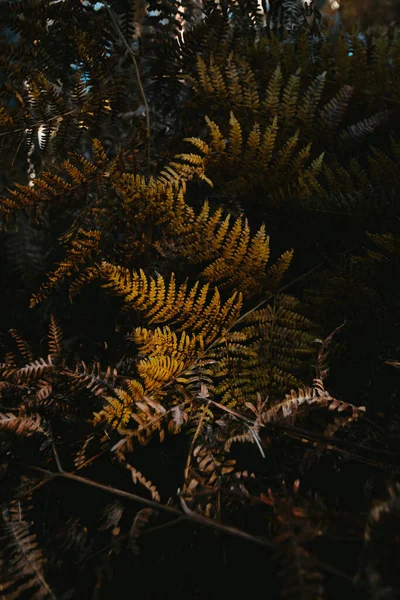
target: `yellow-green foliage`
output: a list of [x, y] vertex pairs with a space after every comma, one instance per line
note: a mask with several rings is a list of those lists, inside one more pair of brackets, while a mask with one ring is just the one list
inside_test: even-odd
[[[323, 153], [310, 162], [311, 152], [311, 142], [299, 148], [299, 129], [283, 143], [280, 134], [278, 117], [274, 117], [270, 125], [262, 132], [258, 123], [254, 124], [245, 142], [242, 128], [235, 115], [231, 112], [227, 140], [225, 141], [222, 132], [217, 124], [207, 119], [211, 138], [210, 145], [199, 144], [196, 138], [186, 139], [204, 153], [204, 164], [213, 179], [221, 181], [226, 192], [240, 195], [256, 189], [267, 192], [281, 201], [285, 197], [288, 187], [295, 197], [307, 198], [316, 192], [323, 193], [322, 189], [317, 180], [317, 176], [321, 169], [324, 155]], [[186, 154], [180, 154], [179, 158], [184, 162]]]
[[[44, 205], [63, 199], [82, 206], [81, 212], [60, 238], [67, 254], [32, 299], [32, 307], [42, 301], [57, 284], [68, 280], [71, 301], [87, 282], [100, 282], [107, 292], [121, 297], [123, 311], [135, 315], [136, 326], [129, 337], [133, 345], [134, 370], [116, 388], [108, 383], [112, 369], [102, 376], [100, 367], [67, 370], [60, 357], [60, 333], [55, 322], [51, 323], [51, 353], [48, 360], [35, 361], [26, 355], [29, 364], [21, 369], [5, 366], [18, 380], [44, 378], [47, 371], [51, 379], [37, 391], [43, 401], [51, 391], [52, 377], [60, 364], [71, 384], [88, 390], [97, 397], [92, 423], [119, 430], [131, 429], [130, 435], [144, 441], [164, 420], [173, 431], [187, 420], [197, 423], [199, 407], [180, 412], [180, 404], [211, 395], [227, 405], [244, 406], [244, 402], [255, 400], [257, 392], [277, 397], [290, 387], [301, 383], [294, 374], [298, 369], [300, 355], [307, 355], [311, 337], [298, 328], [309, 329], [310, 323], [295, 312], [295, 301], [287, 297], [277, 298], [273, 306], [252, 312], [242, 320], [243, 303], [263, 292], [265, 301], [277, 291], [292, 259], [292, 251], [287, 251], [271, 266], [269, 239], [264, 224], [253, 234], [246, 219], [225, 214], [221, 207], [213, 211], [206, 199], [197, 213], [185, 200], [187, 184], [195, 175], [212, 185], [205, 173], [210, 166], [236, 169], [239, 173], [260, 163], [262, 175], [283, 177], [288, 168], [297, 165], [295, 173], [300, 173], [308, 156], [308, 150], [295, 153], [297, 134], [292, 137], [276, 158], [274, 154], [278, 127], [277, 118], [262, 132], [256, 124], [244, 146], [241, 126], [232, 112], [227, 142], [216, 123], [208, 120], [211, 136], [210, 144], [196, 138], [189, 139], [202, 154], [181, 154], [153, 179], [120, 171], [117, 158], [110, 162], [99, 141], [95, 140], [93, 164], [77, 154], [62, 163], [65, 179], [46, 170], [31, 186], [19, 186], [12, 200], [3, 199], [3, 214], [7, 219], [20, 210], [39, 212]], [[166, 277], [152, 270], [146, 272], [149, 256], [166, 258], [180, 265], [199, 265], [195, 280], [170, 271]], [[318, 160], [298, 176], [298, 188], [316, 185], [314, 175], [321, 165]], [[203, 423], [213, 418], [212, 410], [200, 408]], [[82, 201], [89, 189], [95, 201], [87, 205]], [[239, 86], [232, 69], [229, 90]], [[114, 231], [124, 232], [122, 241], [115, 244]], [[85, 452], [81, 447], [78, 463], [83, 465]], [[141, 260], [144, 268], [131, 268]]]
[[[309, 354], [312, 337], [303, 331], [311, 326], [309, 321], [295, 312], [296, 300], [287, 296], [277, 297], [275, 305], [241, 316], [242, 294], [236, 291], [222, 304], [218, 287], [210, 288], [210, 284], [189, 286], [187, 282], [177, 286], [174, 274], [167, 285], [160, 274], [155, 278], [148, 278], [143, 271], [132, 273], [104, 262], [98, 269], [99, 276], [107, 281], [102, 286], [122, 297], [124, 310], [132, 310], [141, 314], [147, 327], [136, 327], [130, 336], [141, 356], [136, 363], [138, 379], [127, 380], [127, 389], [117, 388], [113, 397], [105, 396], [106, 406], [95, 414], [95, 422], [106, 421], [110, 426], [119, 428], [127, 426], [131, 417], [143, 428], [147, 420], [150, 424], [167, 409], [164, 397], [172, 392], [176, 384], [183, 385], [188, 393], [202, 394], [205, 389], [219, 397], [224, 404], [243, 406], [245, 402], [255, 399], [257, 391], [278, 397], [288, 387], [298, 385], [300, 381], [292, 375], [300, 366], [300, 358]], [[284, 256], [270, 271], [273, 288], [277, 285], [284, 270], [280, 265], [288, 263]], [[150, 327], [162, 323], [162, 327]]]
[[310, 321], [295, 311], [298, 303], [293, 297], [277, 295], [272, 304], [250, 313], [231, 331], [218, 344], [210, 355], [216, 360], [214, 375], [217, 379], [216, 392], [230, 405], [243, 406], [246, 401], [255, 401], [257, 393], [270, 396], [271, 402], [290, 387], [299, 387], [300, 381], [294, 374], [310, 355], [313, 336], [306, 331], [312, 326]]
[[[304, 46], [304, 55], [294, 58], [291, 66], [285, 63], [290, 55], [290, 44], [283, 55], [268, 61], [263, 54], [262, 42], [248, 48], [249, 57], [256, 65], [253, 69], [242, 55], [232, 53], [225, 59], [212, 56], [208, 59], [197, 57], [197, 77], [188, 77], [194, 92], [193, 104], [202, 108], [208, 114], [206, 118], [211, 142], [207, 144], [197, 138], [188, 139], [204, 157], [201, 172], [202, 179], [206, 175], [228, 195], [239, 196], [256, 191], [265, 198], [264, 202], [279, 204], [283, 201], [306, 201], [314, 197], [322, 198], [330, 191], [325, 181], [321, 184], [321, 169], [324, 157], [323, 150], [350, 151], [351, 145], [364, 139], [387, 119], [389, 112], [377, 103], [374, 107], [375, 111], [367, 110], [366, 117], [354, 123], [348, 117], [352, 101], [355, 106], [360, 103], [360, 71], [373, 81], [379, 76], [378, 69], [386, 83], [391, 80], [392, 72], [386, 54], [381, 52], [378, 42], [371, 60], [362, 67], [366, 60], [365, 50], [355, 33], [352, 37], [353, 56], [349, 57], [348, 40], [339, 35], [337, 68], [334, 72], [330, 63], [325, 61], [322, 42], [321, 59], [315, 66], [310, 61], [311, 50], [307, 39], [299, 40], [300, 49]], [[191, 154], [182, 154], [178, 156], [184, 165], [195, 160]], [[340, 182], [350, 193], [345, 179]], [[394, 41], [390, 49], [396, 54]], [[195, 164], [201, 166], [198, 157]], [[261, 54], [265, 62], [260, 63]]]

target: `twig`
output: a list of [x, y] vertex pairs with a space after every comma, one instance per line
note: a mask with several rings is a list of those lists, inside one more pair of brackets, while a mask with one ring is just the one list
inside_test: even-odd
[[15, 463], [20, 466], [41, 473], [47, 477], [46, 483], [57, 478], [67, 479], [105, 492], [123, 498], [143, 504], [151, 508], [168, 513], [182, 520], [190, 521], [204, 526], [270, 549], [275, 549], [275, 544], [269, 540], [249, 534], [244, 531], [234, 527], [229, 526], [204, 516], [198, 514], [190, 510], [182, 498], [181, 501], [184, 512], [180, 510], [111, 486], [107, 486], [92, 480], [63, 471], [56, 473], [36, 466], [23, 463]]
[[[242, 539], [271, 549], [275, 549], [276, 545], [272, 542], [263, 538], [249, 534], [242, 530], [210, 520], [213, 524], [213, 528], [222, 532], [233, 535]], [[208, 526], [209, 518], [200, 515], [189, 509], [186, 503], [182, 497], [180, 497], [182, 508], [189, 519], [202, 525]]]
[[54, 442], [52, 439], [52, 447], [54, 456], [58, 470], [61, 474], [63, 472], [63, 468], [62, 468], [58, 453]]
[[60, 473], [64, 472], [61, 463], [56, 446], [54, 440], [52, 430], [50, 427], [49, 429], [51, 440], [53, 453], [57, 467], [57, 468]]

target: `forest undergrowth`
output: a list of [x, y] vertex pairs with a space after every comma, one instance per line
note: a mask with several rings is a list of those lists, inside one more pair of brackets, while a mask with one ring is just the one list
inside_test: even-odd
[[318, 3], [295, 0], [148, 0], [79, 1], [9, 0], [0, 2], [0, 276], [3, 283], [0, 322], [0, 502], [1, 508], [0, 591], [3, 599], [82, 598], [105, 599], [137, 594], [146, 599], [238, 597], [262, 592], [271, 598], [332, 599], [344, 594], [355, 599], [400, 598], [398, 563], [400, 532], [399, 290], [400, 258], [400, 33], [396, 1], [374, 21], [366, 14], [350, 27], [350, 2], [343, 3], [343, 21], [330, 19]]

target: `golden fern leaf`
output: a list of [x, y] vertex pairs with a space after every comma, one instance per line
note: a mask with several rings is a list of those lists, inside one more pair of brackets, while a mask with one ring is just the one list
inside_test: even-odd
[[235, 162], [241, 153], [242, 147], [242, 129], [233, 112], [230, 113], [229, 128], [229, 143], [227, 156], [230, 161]]
[[[248, 298], [259, 291], [266, 278], [265, 269], [270, 256], [269, 237], [265, 231], [265, 225], [261, 226], [257, 233], [252, 238], [247, 220], [238, 218], [231, 229], [218, 250], [219, 256], [207, 267], [201, 272], [201, 276], [214, 283], [221, 283], [223, 287], [232, 287], [245, 294]], [[216, 236], [212, 245], [217, 250], [218, 237]]]
[[151, 481], [147, 480], [141, 472], [128, 462], [124, 454], [120, 451], [118, 451], [117, 456], [119, 463], [130, 472], [132, 478], [133, 484], [139, 484], [146, 488], [150, 493], [153, 500], [160, 503], [161, 499], [160, 495], [155, 485]]
[[35, 179], [32, 186], [26, 185], [26, 186], [16, 183], [14, 185], [15, 189], [10, 190], [11, 198], [0, 198], [0, 216], [4, 218], [6, 223], [12, 217], [16, 218], [20, 211], [27, 213], [29, 208], [33, 220], [37, 222], [38, 208], [42, 203], [48, 203], [60, 193], [69, 194], [73, 186], [57, 176], [44, 171], [40, 178]]
[[214, 94], [214, 87], [212, 83], [211, 79], [208, 73], [207, 66], [199, 54], [197, 57], [197, 71], [201, 86], [206, 93], [210, 94]]
[[212, 121], [206, 116], [206, 122], [208, 126], [212, 140], [211, 141], [211, 147], [213, 151], [223, 153], [226, 147], [226, 143], [222, 134], [217, 124]]
[[258, 111], [260, 107], [260, 100], [256, 78], [254, 73], [247, 62], [245, 60], [241, 60], [240, 63], [241, 76], [243, 83], [243, 103], [244, 107], [253, 111]]
[[213, 93], [217, 95], [221, 100], [225, 100], [228, 96], [228, 90], [224, 80], [224, 77], [220, 68], [215, 63], [213, 56], [212, 55], [210, 59], [209, 72], [209, 76], [211, 80], [213, 88]]
[[282, 101], [279, 107], [279, 115], [282, 122], [285, 126], [289, 126], [293, 124], [296, 115], [298, 103], [298, 98], [300, 87], [300, 69], [298, 69], [295, 74], [291, 75], [286, 85], [283, 90], [282, 97]]
[[240, 81], [240, 77], [238, 67], [232, 58], [233, 57], [229, 57], [225, 67], [226, 76], [228, 84], [229, 98], [233, 106], [242, 106], [244, 103], [244, 98], [243, 89], [242, 85]]
[[261, 133], [259, 124], [255, 123], [247, 139], [243, 154], [243, 162], [246, 164], [251, 165], [257, 156], [257, 152], [261, 145]]
[[145, 395], [145, 391], [142, 384], [138, 381], [134, 379], [126, 379], [126, 384], [128, 388], [130, 393], [135, 401], [141, 401], [143, 400]]
[[86, 465], [87, 461], [87, 450], [90, 444], [94, 440], [95, 436], [93, 434], [89, 434], [81, 445], [74, 459], [74, 465], [77, 470], [81, 469]]
[[189, 138], [184, 138], [183, 140], [184, 142], [188, 142], [195, 146], [199, 151], [203, 152], [203, 154], [207, 156], [211, 153], [211, 149], [209, 145], [206, 142], [199, 138], [193, 137]]
[[184, 357], [185, 361], [194, 359], [197, 355], [199, 342], [196, 334], [189, 335], [183, 330], [179, 340], [176, 333], [171, 330], [170, 327], [164, 326], [162, 330], [159, 328], [153, 331], [139, 327], [135, 329], [132, 335], [132, 340], [136, 343], [143, 354], [152, 355], [166, 354], [172, 356]]
[[280, 284], [284, 276], [290, 265], [293, 258], [294, 250], [290, 250], [283, 253], [271, 267], [267, 272], [265, 278], [266, 286], [269, 291], [276, 291]]
[[113, 393], [114, 391], [115, 396], [104, 396], [104, 399], [107, 403], [101, 411], [93, 413], [93, 423], [95, 424], [103, 422], [105, 420], [110, 427], [114, 429], [118, 429], [127, 425], [131, 418], [134, 404], [134, 399], [127, 391], [122, 388], [114, 388]]
[[222, 207], [218, 208], [213, 216], [209, 216], [210, 208], [208, 201], [206, 201], [197, 217], [192, 209], [185, 211], [182, 215], [176, 216], [165, 226], [169, 228], [168, 236], [173, 235], [179, 239], [179, 253], [183, 254], [190, 263], [197, 263], [212, 259], [217, 256], [229, 230], [229, 223], [231, 218], [229, 214], [222, 220]]
[[205, 174], [206, 163], [203, 157], [192, 153], [190, 154], [185, 153], [174, 156], [185, 162], [182, 163], [172, 162], [161, 171], [159, 178], [167, 183], [177, 188], [183, 181], [188, 182], [192, 180], [195, 174], [213, 188], [213, 183]]
[[[216, 325], [222, 328], [221, 314], [226, 319], [234, 319], [241, 307], [242, 297], [235, 292], [227, 302], [229, 309], [228, 314], [225, 314], [223, 305], [219, 305], [218, 312], [214, 313], [220, 293], [216, 287], [209, 302], [212, 309], [204, 313], [206, 306], [209, 289], [209, 282], [199, 288], [199, 281], [188, 291], [187, 282], [182, 284], [176, 290], [175, 277], [172, 273], [167, 291], [163, 277], [158, 274], [156, 279], [147, 277], [143, 271], [130, 273], [127, 269], [116, 267], [104, 261], [98, 271], [100, 276], [107, 281], [102, 287], [110, 288], [119, 295], [124, 297], [125, 309], [142, 311], [145, 318], [149, 319], [149, 323], [168, 323], [174, 326], [178, 332], [191, 328], [196, 332], [203, 330], [208, 332], [203, 337], [210, 337], [210, 327]], [[209, 321], [209, 315], [214, 312], [212, 324]]]
[[318, 174], [321, 170], [325, 153], [323, 153], [315, 159], [307, 169], [305, 169], [298, 179], [297, 191], [298, 195], [302, 198], [307, 198], [311, 196], [316, 192], [321, 195], [324, 195], [324, 191], [322, 187], [319, 183], [316, 178]]
[[278, 132], [278, 118], [276, 115], [273, 119], [272, 124], [265, 130], [260, 148], [260, 162], [264, 171], [266, 171], [268, 168], [272, 159], [275, 146], [276, 139]]
[[299, 139], [299, 128], [292, 137], [288, 139], [280, 150], [277, 156], [276, 162], [274, 166], [274, 172], [278, 175], [286, 176], [289, 164]]
[[[54, 272], [47, 275], [48, 281], [41, 286], [39, 292], [32, 295], [30, 302], [30, 308], [34, 307], [45, 299], [51, 289], [58, 285], [65, 278], [74, 275], [80, 276], [80, 270], [86, 261], [91, 261], [94, 255], [98, 254], [102, 237], [101, 232], [96, 230], [88, 230], [79, 229], [77, 233], [76, 238], [71, 240], [70, 248], [68, 250], [66, 260], [58, 263], [58, 267]], [[76, 293], [76, 286], [73, 291]]]
[[264, 111], [272, 117], [275, 117], [278, 113], [278, 109], [280, 101], [280, 96], [283, 77], [280, 65], [278, 64], [269, 81], [266, 93], [266, 96], [262, 103], [261, 107], [263, 111]]
[[[137, 379], [131, 379], [127, 378], [124, 382], [127, 388], [113, 388], [113, 396], [103, 396], [104, 406], [100, 411], [93, 413], [93, 423], [106, 425], [114, 430], [118, 430], [122, 435], [127, 434], [127, 439], [136, 438], [142, 443], [146, 443], [152, 430], [160, 429], [162, 417], [168, 414], [161, 402], [166, 394], [161, 387], [172, 382], [169, 380], [170, 372], [166, 376], [165, 360], [163, 365], [163, 369], [161, 374], [160, 360], [153, 362], [147, 372], [145, 368], [140, 373], [140, 368], [146, 360], [142, 360], [137, 373], [143, 376], [142, 382]], [[139, 428], [126, 427], [134, 423], [138, 424]], [[160, 378], [155, 380], [152, 376]], [[177, 361], [172, 361], [175, 366]], [[166, 381], [162, 380], [164, 375]]]
[[178, 375], [184, 371], [187, 366], [184, 361], [180, 360], [177, 358], [164, 355], [148, 356], [137, 363], [137, 369], [145, 387], [146, 391], [151, 392], [157, 391], [166, 384], [177, 378]]

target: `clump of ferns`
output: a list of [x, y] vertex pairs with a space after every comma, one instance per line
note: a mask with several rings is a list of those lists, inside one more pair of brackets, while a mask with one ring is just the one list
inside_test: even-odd
[[[115, 385], [117, 370], [109, 367], [104, 371], [98, 362], [89, 365], [77, 360], [72, 367], [68, 365], [64, 356], [63, 333], [55, 317], [51, 314], [48, 337], [49, 353], [47, 357], [35, 358], [26, 341], [14, 330], [9, 331], [17, 344], [18, 354], [7, 352], [4, 362], [0, 363], [1, 415], [0, 430], [24, 437], [39, 432], [49, 440], [45, 447], [55, 438], [68, 436], [71, 444], [80, 442], [82, 433], [76, 429], [77, 422], [84, 431], [90, 432], [92, 428], [89, 422], [92, 413], [88, 397], [95, 397], [107, 392], [111, 393]], [[96, 434], [92, 437], [96, 439], [103, 437]]]
[[[355, 176], [349, 172], [356, 170], [357, 177], [365, 183], [367, 176], [356, 160], [351, 161], [349, 168], [338, 165], [334, 167], [336, 177], [339, 177], [339, 186], [333, 187], [333, 171], [325, 165], [325, 153], [316, 154], [313, 149], [313, 143], [304, 136], [302, 130], [298, 129], [290, 134], [285, 130], [279, 118], [275, 116], [271, 124], [263, 130], [256, 121], [248, 135], [232, 111], [226, 136], [218, 124], [206, 118], [211, 140], [207, 143], [197, 138], [190, 138], [186, 140], [195, 146], [199, 154], [181, 154], [176, 156], [181, 162], [171, 163], [176, 170], [191, 164], [202, 164], [202, 169], [212, 180], [222, 198], [249, 198], [257, 192], [260, 196], [259, 204], [287, 209], [292, 206], [300, 207], [324, 210], [323, 200], [331, 196], [336, 199], [341, 193], [349, 197], [357, 192], [348, 180]], [[362, 136], [367, 135], [380, 123], [378, 118], [372, 123], [364, 123], [353, 130]]]
[[[312, 337], [301, 330], [310, 323], [295, 312], [296, 301], [287, 296], [277, 301], [276, 309], [253, 312], [253, 320], [248, 320], [249, 327], [233, 334], [227, 333], [237, 324], [242, 308], [243, 294], [237, 292], [237, 286], [243, 287], [244, 292], [260, 285], [253, 275], [253, 261], [260, 267], [259, 257], [254, 254], [255, 249], [263, 250], [262, 261], [264, 266], [269, 257], [268, 242], [262, 229], [255, 237], [256, 245], [250, 244], [250, 229], [238, 219], [225, 243], [220, 250], [221, 254], [204, 272], [210, 282], [223, 280], [219, 287], [196, 283], [189, 287], [187, 281], [178, 285], [173, 274], [167, 284], [161, 275], [148, 278], [143, 271], [130, 273], [127, 269], [104, 262], [97, 267], [98, 275], [107, 282], [102, 286], [124, 298], [123, 310], [142, 314], [145, 326], [134, 328], [131, 338], [137, 347], [136, 377], [128, 378], [110, 394], [104, 396], [106, 404], [94, 414], [94, 423], [104, 423], [112, 430], [123, 431], [135, 421], [137, 426], [129, 435], [130, 440], [138, 434], [139, 440], [158, 427], [165, 416], [182, 419], [178, 406], [192, 398], [189, 421], [198, 422], [197, 407], [205, 389], [216, 394], [224, 404], [241, 404], [246, 389], [250, 397], [257, 385], [276, 393], [298, 383], [289, 372], [299, 364], [299, 358], [307, 353]], [[290, 262], [291, 252], [284, 254], [265, 274], [265, 286], [272, 290], [278, 285]], [[223, 369], [229, 368], [231, 352], [238, 368], [238, 383], [229, 384], [225, 394], [216, 385], [217, 378], [224, 379]], [[240, 281], [236, 284], [237, 276], [228, 259], [232, 255], [234, 264], [244, 262]], [[210, 408], [200, 403], [201, 422], [214, 417]], [[225, 286], [234, 290], [224, 302], [220, 290]], [[233, 243], [238, 238], [240, 251], [232, 254]], [[218, 213], [211, 218], [215, 226], [220, 217]], [[256, 374], [256, 381], [250, 384], [252, 372]], [[244, 388], [241, 397], [234, 389]], [[231, 373], [227, 373], [227, 380], [233, 380]], [[279, 344], [286, 347], [284, 351], [279, 351]], [[269, 349], [263, 341], [268, 340]], [[248, 270], [248, 280], [244, 278]]]
[[262, 111], [264, 95], [275, 68], [279, 65], [283, 76], [286, 80], [300, 68], [302, 73], [301, 87], [306, 86], [317, 76], [326, 71], [328, 89], [324, 90], [323, 99], [327, 101], [329, 95], [342, 86], [351, 85], [354, 89], [354, 114], [366, 111], [380, 110], [384, 107], [396, 110], [398, 49], [398, 39], [389, 40], [383, 35], [376, 38], [361, 39], [359, 31], [355, 29], [349, 33], [342, 31], [335, 37], [330, 36], [322, 37], [316, 42], [303, 33], [295, 36], [295, 43], [278, 42], [274, 35], [246, 41], [232, 51], [227, 44], [217, 51], [211, 49], [197, 57], [197, 71], [188, 73], [187, 78], [194, 92], [194, 96], [189, 102], [198, 109], [212, 111], [213, 118], [222, 110], [241, 110], [241, 117], [249, 114], [249, 109]]
[[311, 496], [306, 497], [298, 491], [301, 483], [298, 478], [290, 487], [283, 480], [279, 489], [269, 489], [267, 494], [261, 492], [260, 497], [263, 503], [271, 508], [275, 518], [270, 520], [270, 532], [277, 545], [277, 550], [274, 557], [280, 567], [279, 574], [281, 581], [281, 594], [289, 598], [316, 598], [321, 599], [325, 597], [325, 579], [324, 566], [314, 553], [314, 542], [323, 535], [329, 527], [328, 511], [320, 500]]
[[[213, 120], [226, 121], [232, 110], [248, 133], [256, 121], [263, 130], [277, 117], [289, 137], [299, 128], [305, 142], [314, 141], [319, 150], [331, 142], [333, 148], [338, 149], [337, 142], [343, 147], [356, 140], [360, 141], [390, 114], [387, 110], [381, 110], [381, 103], [377, 103], [378, 112], [365, 114], [364, 118], [354, 124], [353, 119], [360, 116], [359, 110], [353, 112], [351, 101], [356, 91], [351, 80], [333, 85], [329, 84], [331, 75], [330, 70], [320, 66], [320, 70], [311, 74], [309, 70], [296, 65], [289, 73], [285, 73], [281, 62], [277, 61], [268, 75], [268, 79], [262, 84], [260, 80], [260, 72], [252, 70], [242, 57], [235, 58], [232, 53], [224, 63], [218, 65], [213, 58], [206, 62], [199, 56], [197, 60], [197, 77], [190, 79], [197, 100]], [[331, 132], [333, 137], [327, 140], [324, 135], [326, 128]], [[341, 134], [334, 140], [335, 134]]]
[[261, 439], [269, 436], [269, 425], [276, 423], [294, 425], [298, 419], [304, 419], [312, 410], [326, 408], [337, 414], [332, 423], [327, 423], [323, 435], [332, 436], [340, 429], [346, 428], [361, 417], [365, 411], [365, 407], [361, 407], [339, 400], [331, 395], [325, 388], [324, 381], [328, 373], [327, 360], [327, 349], [332, 340], [333, 336], [339, 328], [324, 340], [315, 340], [319, 346], [316, 358], [316, 374], [312, 387], [304, 386], [285, 395], [285, 400], [275, 401], [267, 396], [264, 400], [258, 391], [255, 400], [245, 401], [238, 410], [226, 408], [226, 414], [223, 420], [225, 429], [229, 431], [228, 422], [233, 420], [233, 434], [225, 443], [225, 449], [230, 449], [233, 442], [245, 442], [256, 443], [263, 455]]

